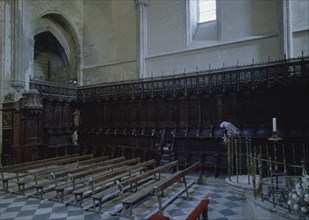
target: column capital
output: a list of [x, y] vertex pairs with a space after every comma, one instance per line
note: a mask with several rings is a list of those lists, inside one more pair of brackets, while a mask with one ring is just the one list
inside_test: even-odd
[[136, 10], [137, 9], [141, 6], [148, 7], [149, 6], [148, 1], [149, 0], [134, 0], [135, 6]]

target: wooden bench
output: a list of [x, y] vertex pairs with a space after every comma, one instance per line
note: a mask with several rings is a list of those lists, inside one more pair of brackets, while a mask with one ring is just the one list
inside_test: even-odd
[[15, 176], [9, 177], [5, 176], [5, 173], [11, 173], [16, 169], [31, 165], [42, 163], [50, 161], [54, 161], [56, 160], [63, 159], [79, 155], [77, 154], [74, 155], [69, 155], [53, 158], [44, 159], [40, 160], [32, 161], [24, 163], [17, 164], [6, 166], [0, 168], [1, 178], [1, 180], [3, 184], [3, 189], [4, 191], [8, 191], [8, 181], [11, 179], [15, 179], [16, 177], [16, 173]]
[[[68, 169], [53, 173], [49, 174], [49, 176], [52, 180], [51, 182], [45, 183], [36, 183], [34, 187], [36, 188], [37, 193], [38, 197], [42, 198], [44, 193], [43, 188], [51, 184], [54, 184], [55, 186], [54, 188], [58, 186], [58, 182], [61, 181], [66, 180], [68, 175], [70, 174], [71, 175], [75, 173], [92, 170], [98, 167], [105, 165], [104, 170], [109, 169], [114, 167], [112, 166], [108, 166], [111, 164], [123, 161], [124, 159], [125, 161], [125, 157], [121, 157], [117, 158], [101, 162], [88, 165], [85, 166], [72, 169]], [[66, 183], [61, 184], [62, 185]]]
[[[149, 160], [126, 169], [127, 174], [118, 175], [113, 178], [103, 182], [99, 182], [100, 185], [106, 184], [107, 182], [119, 180], [125, 176], [128, 176], [129, 178], [123, 182], [122, 186], [130, 185], [131, 184], [141, 179], [145, 178], [145, 174], [147, 173], [146, 177], [152, 175], [156, 172], [151, 172], [152, 170], [148, 172], [146, 172], [135, 177], [131, 177], [132, 172], [136, 172], [137, 171], [141, 168], [153, 165], [154, 166], [156, 162], [155, 160]], [[102, 199], [108, 195], [116, 192], [119, 190], [119, 186], [116, 186], [116, 185], [102, 191], [94, 190], [96, 188], [93, 188], [92, 193], [93, 194], [91, 197], [93, 200], [93, 204], [95, 208], [96, 202], [96, 200], [99, 204], [99, 208], [101, 209], [102, 201]], [[121, 190], [118, 192], [121, 193]]]
[[109, 159], [109, 156], [100, 156], [102, 157], [98, 157], [83, 161], [79, 162], [78, 166], [79, 164], [79, 166], [83, 166], [98, 162], [103, 161], [105, 161]]
[[[80, 205], [81, 207], [82, 203], [83, 199], [87, 197], [93, 195], [91, 194], [99, 192], [102, 190], [106, 189], [106, 187], [109, 187], [112, 183], [117, 184], [115, 183], [123, 178], [127, 178], [130, 177], [134, 174], [136, 173], [140, 173], [141, 174], [143, 170], [147, 169], [148, 168], [140, 164], [140, 167], [136, 168], [136, 166], [131, 167], [127, 168], [120, 168], [111, 172], [110, 172], [103, 176], [89, 180], [88, 185], [87, 187], [84, 187], [80, 189], [73, 192], [75, 197], [75, 204], [77, 204], [79, 200]], [[107, 189], [110, 189], [116, 187], [117, 190], [117, 185], [113, 186]]]
[[[134, 192], [135, 191], [137, 191], [138, 182], [150, 176], [154, 175], [154, 179], [156, 180], [156, 179], [160, 180], [161, 178], [161, 174], [165, 171], [171, 169], [176, 166], [176, 170], [178, 170], [178, 160], [171, 162], [162, 166], [156, 168], [147, 172], [142, 175], [138, 176], [134, 178], [131, 178], [123, 182], [121, 182], [122, 187], [129, 185], [130, 185], [132, 189], [134, 184], [135, 188]], [[156, 174], [158, 174], [158, 177], [156, 177]]]
[[[86, 163], [93, 160], [92, 157], [93, 159], [92, 155], [81, 155], [83, 156], [79, 156], [65, 159], [59, 160], [56, 162], [52, 164], [46, 165], [45, 169], [36, 171], [37, 170], [28, 170], [28, 174], [33, 176], [36, 183], [37, 185], [37, 177], [46, 177], [51, 173], [57, 172], [62, 170], [67, 170], [67, 168], [71, 168], [73, 169], [75, 167], [81, 166], [81, 164]], [[57, 166], [58, 164], [58, 167], [47, 168], [51, 165], [52, 167], [53, 165]]]
[[[68, 174], [67, 183], [55, 188], [57, 194], [57, 198], [61, 201], [63, 201], [64, 194], [64, 190], [72, 185], [73, 192], [76, 188], [76, 184], [82, 183], [85, 182], [84, 178], [92, 175], [98, 173], [96, 177], [98, 178], [103, 175], [104, 177], [107, 173], [101, 173], [103, 172], [110, 169], [110, 173], [113, 173], [114, 168], [120, 167], [124, 165], [128, 165], [134, 163], [138, 163], [140, 162], [140, 158], [133, 158], [133, 159], [122, 161], [118, 163], [112, 164], [106, 166], [93, 168], [92, 165], [90, 168], [92, 169], [88, 170], [89, 169], [77, 173], [72, 175], [72, 173]], [[126, 167], [123, 167], [119, 169], [124, 171], [121, 172], [125, 172]], [[81, 179], [78, 182], [77, 179]]]
[[[173, 175], [167, 178], [163, 181], [158, 183], [154, 188], [155, 190], [155, 194], [157, 197], [157, 198], [159, 205], [159, 214], [163, 214], [163, 208], [161, 198], [164, 194], [164, 190], [166, 189], [174, 183], [179, 180], [182, 179], [182, 180], [184, 184], [185, 190], [188, 199], [189, 197], [188, 189], [187, 185], [186, 178], [185, 178], [188, 174], [192, 172], [198, 168], [201, 168], [201, 164], [200, 160], [189, 167], [180, 172], [178, 175], [173, 176]], [[201, 173], [200, 171], [200, 177], [198, 178], [201, 178]]]
[[28, 175], [32, 175], [33, 174], [36, 184], [37, 184], [37, 177], [41, 175], [36, 175], [34, 169], [45, 167], [46, 170], [48, 166], [55, 165], [60, 165], [67, 164], [80, 161], [86, 160], [93, 157], [93, 156], [91, 153], [90, 155], [86, 155], [78, 156], [70, 158], [60, 159], [52, 161], [42, 162], [44, 163], [30, 165], [23, 167], [18, 168], [13, 170], [15, 172], [17, 180], [18, 188], [23, 194], [25, 190], [25, 182], [20, 180], [20, 174], [23, 173], [28, 173]]
[[132, 206], [142, 199], [149, 195], [153, 193], [157, 196], [159, 205], [159, 214], [163, 214], [163, 208], [161, 200], [161, 195], [163, 195], [166, 188], [170, 186], [177, 181], [181, 179], [183, 180], [185, 187], [187, 195], [188, 198], [188, 193], [186, 181], [185, 176], [187, 175], [194, 170], [201, 166], [201, 162], [196, 162], [196, 163], [185, 169], [181, 171], [178, 171], [165, 178], [162, 179], [148, 186], [129, 196], [122, 200], [123, 206], [123, 211], [122, 213], [125, 217], [127, 213], [128, 208], [130, 213], [129, 216], [133, 215], [132, 214]]

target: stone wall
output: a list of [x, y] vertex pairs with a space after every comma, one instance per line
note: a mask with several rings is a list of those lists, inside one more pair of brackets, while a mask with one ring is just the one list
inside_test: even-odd
[[218, 20], [215, 26], [204, 24], [194, 26], [194, 19], [189, 16], [188, 9], [193, 1], [188, 2], [184, 0], [178, 1], [148, 0], [139, 0], [140, 4], [134, 8], [134, 1], [117, 1], [85, 2], [84, 55], [84, 85], [134, 79], [139, 77], [137, 64], [138, 60], [139, 24], [138, 10], [143, 2], [145, 14], [141, 17], [147, 22], [144, 26], [145, 36], [145, 77], [168, 75], [212, 68], [220, 68], [227, 66], [242, 65], [280, 59], [289, 54], [285, 47], [288, 40], [292, 48], [291, 56], [296, 56], [309, 54], [308, 45], [308, 14], [306, 10], [308, 2], [304, 1], [290, 1], [290, 13], [288, 18], [292, 19], [290, 28], [292, 39], [288, 39], [285, 27], [285, 6], [282, 2], [274, 1], [220, 1], [218, 7]]

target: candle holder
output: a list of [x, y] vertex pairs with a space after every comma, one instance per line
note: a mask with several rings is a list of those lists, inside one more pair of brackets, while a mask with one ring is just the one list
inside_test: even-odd
[[277, 141], [279, 141], [283, 139], [281, 138], [280, 138], [277, 131], [273, 131], [271, 136], [272, 137], [268, 138], [268, 140], [276, 142]]

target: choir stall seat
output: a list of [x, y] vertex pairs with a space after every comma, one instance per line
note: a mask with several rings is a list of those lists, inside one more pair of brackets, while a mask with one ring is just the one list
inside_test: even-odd
[[252, 129], [250, 128], [243, 128], [241, 131], [241, 135], [239, 136], [246, 138], [250, 138], [254, 136], [254, 133]]

